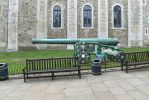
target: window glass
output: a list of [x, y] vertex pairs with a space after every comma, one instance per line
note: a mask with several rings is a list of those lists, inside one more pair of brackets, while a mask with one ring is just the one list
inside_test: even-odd
[[92, 19], [92, 11], [91, 6], [87, 5], [85, 5], [83, 9], [83, 27], [91, 27]]
[[114, 27], [119, 28], [121, 28], [121, 7], [117, 5], [114, 7]]
[[61, 27], [61, 7], [57, 5], [57, 6], [54, 7], [53, 12], [53, 27]]

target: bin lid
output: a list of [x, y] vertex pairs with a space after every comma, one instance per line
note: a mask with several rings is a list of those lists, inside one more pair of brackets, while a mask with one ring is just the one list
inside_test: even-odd
[[100, 62], [100, 60], [98, 59], [94, 59], [94, 62]]
[[99, 59], [95, 59], [94, 58], [93, 63], [101, 63], [101, 60]]
[[0, 67], [3, 67], [5, 64], [6, 63], [0, 63]]

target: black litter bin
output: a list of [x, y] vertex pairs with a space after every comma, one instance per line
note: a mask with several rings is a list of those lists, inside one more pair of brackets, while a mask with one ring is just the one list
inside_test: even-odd
[[92, 74], [95, 75], [101, 75], [101, 61], [98, 59], [94, 59], [96, 60], [93, 60], [91, 65], [92, 69]]
[[0, 63], [0, 81], [5, 80], [9, 79], [8, 78], [8, 67], [6, 63]]

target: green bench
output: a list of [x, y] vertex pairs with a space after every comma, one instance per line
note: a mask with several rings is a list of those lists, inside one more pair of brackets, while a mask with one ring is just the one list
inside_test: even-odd
[[[121, 69], [123, 70], [125, 66], [125, 68], [126, 73], [128, 73], [128, 70], [132, 70], [137, 68], [137, 65], [142, 65], [149, 64], [149, 51], [144, 51], [142, 52], [136, 52], [124, 53], [123, 55], [124, 57], [125, 58], [121, 60]], [[135, 68], [129, 67], [130, 66], [135, 66]]]
[[38, 74], [51, 73], [52, 79], [53, 80], [55, 76], [54, 73], [67, 72], [77, 71], [79, 78], [81, 78], [81, 72], [80, 67], [78, 61], [78, 59], [73, 57], [68, 57], [66, 58], [58, 58], [42, 59], [27, 59], [26, 61], [26, 65], [23, 70], [24, 82], [26, 82], [26, 79], [29, 79], [31, 74], [33, 75], [34, 74]]

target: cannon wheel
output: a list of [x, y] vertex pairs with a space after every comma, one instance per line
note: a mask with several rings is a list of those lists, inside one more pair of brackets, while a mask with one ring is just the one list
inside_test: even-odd
[[74, 55], [77, 59], [78, 57], [79, 62], [81, 63], [85, 63], [90, 60], [90, 54], [86, 48], [85, 50], [85, 45], [88, 45], [86, 43], [78, 42], [80, 43], [76, 43], [74, 46]]
[[85, 63], [85, 62], [90, 60], [90, 54], [86, 49], [82, 48], [79, 52], [79, 60], [81, 63]]

